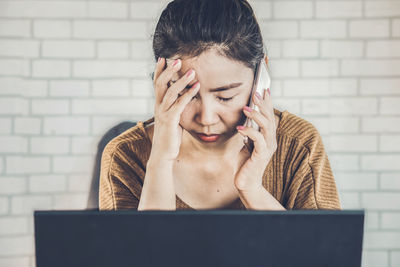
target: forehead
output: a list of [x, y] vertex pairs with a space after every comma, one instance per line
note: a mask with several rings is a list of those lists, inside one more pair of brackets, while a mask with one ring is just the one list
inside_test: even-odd
[[[179, 77], [183, 76], [189, 69], [194, 69], [196, 73], [195, 78], [190, 83], [190, 85], [200, 80], [201, 84], [206, 87], [213, 88], [225, 85], [228, 83], [240, 82], [245, 83], [252, 82], [253, 76], [253, 71], [242, 63], [228, 58], [219, 54], [213, 49], [209, 49], [196, 57], [188, 58], [181, 58], [182, 62], [182, 68], [177, 72]], [[167, 60], [168, 64], [171, 64], [177, 57]]]

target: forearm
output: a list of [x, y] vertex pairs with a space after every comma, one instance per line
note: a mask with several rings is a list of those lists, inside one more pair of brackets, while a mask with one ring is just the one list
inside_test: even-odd
[[147, 164], [145, 177], [138, 207], [138, 211], [145, 210], [176, 210], [176, 194], [174, 185], [173, 174], [173, 164], [172, 162], [153, 159], [150, 158]]
[[240, 191], [239, 189], [239, 194], [240, 198], [247, 209], [252, 210], [286, 210], [280, 203], [280, 202], [275, 199], [263, 186], [260, 186], [260, 187], [251, 191]]

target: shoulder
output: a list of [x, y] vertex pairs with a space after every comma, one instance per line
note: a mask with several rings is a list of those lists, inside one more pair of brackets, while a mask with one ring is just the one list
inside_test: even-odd
[[112, 139], [112, 140], [108, 142], [103, 151], [102, 156], [103, 160], [108, 158], [110, 163], [112, 162], [115, 157], [124, 158], [128, 163], [133, 160], [142, 162], [146, 162], [149, 156], [151, 149], [151, 143], [146, 132], [144, 128], [146, 122], [150, 121], [148, 120], [144, 122], [140, 121], [134, 126], [128, 129]]
[[283, 110], [280, 115], [281, 119], [277, 131], [277, 138], [281, 140], [281, 145], [293, 145], [293, 143], [296, 143], [298, 147], [301, 147], [311, 152], [315, 149], [318, 144], [322, 144], [322, 139], [320, 134], [318, 130], [312, 123], [301, 117], [286, 110]]
[[151, 144], [146, 138], [146, 134], [143, 128], [143, 122], [139, 121], [136, 125], [128, 128], [123, 132], [117, 131], [119, 134], [110, 140], [105, 146], [101, 156], [99, 191], [99, 209], [108, 209], [137, 208], [138, 199], [140, 198], [141, 186], [143, 182], [145, 174], [145, 169], [150, 151]]
[[302, 176], [307, 175], [315, 181], [320, 179], [322, 173], [325, 177], [331, 177], [332, 173], [328, 157], [321, 135], [315, 126], [310, 122], [298, 116], [287, 111], [282, 111], [282, 125], [279, 126], [277, 133], [279, 156], [279, 160], [283, 161], [287, 167], [293, 170], [292, 174], [299, 173], [301, 178]]

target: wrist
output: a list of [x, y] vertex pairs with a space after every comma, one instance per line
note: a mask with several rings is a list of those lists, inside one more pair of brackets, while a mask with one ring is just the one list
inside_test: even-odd
[[147, 160], [146, 168], [149, 169], [161, 168], [165, 170], [169, 169], [170, 167], [172, 170], [174, 160], [164, 158], [164, 157], [157, 156], [153, 155], [155, 156], [150, 156], [148, 162]]
[[250, 210], [286, 210], [275, 197], [270, 194], [267, 189], [262, 186], [260, 187], [252, 187], [254, 188], [239, 191], [239, 195], [246, 208]]
[[263, 184], [258, 184], [260, 185], [256, 185], [249, 187], [238, 189], [237, 187], [239, 194], [246, 195], [253, 194], [257, 194], [264, 191], [266, 189], [261, 185]]

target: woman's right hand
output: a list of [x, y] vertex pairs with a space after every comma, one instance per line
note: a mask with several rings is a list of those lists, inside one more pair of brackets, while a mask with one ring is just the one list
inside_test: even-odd
[[186, 106], [197, 93], [200, 87], [199, 82], [195, 83], [190, 89], [183, 93], [182, 92], [193, 79], [195, 76], [194, 70], [190, 69], [183, 76], [170, 86], [168, 86], [173, 75], [180, 69], [182, 64], [180, 59], [176, 60], [164, 70], [166, 62], [166, 58], [161, 58], [156, 65], [153, 82], [155, 93], [153, 142], [152, 146], [151, 155], [159, 160], [169, 160], [174, 161], [178, 156], [180, 147], [183, 129], [179, 123], [181, 115]]

